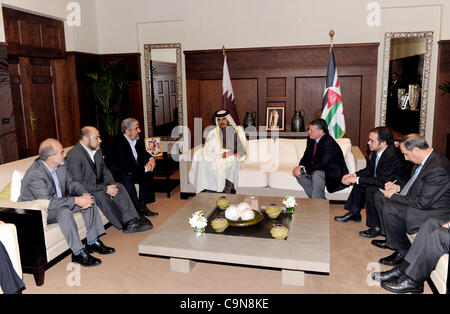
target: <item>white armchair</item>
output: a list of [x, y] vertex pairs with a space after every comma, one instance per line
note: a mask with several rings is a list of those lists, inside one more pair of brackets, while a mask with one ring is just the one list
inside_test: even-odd
[[[0, 223], [0, 240], [6, 249], [7, 251], [13, 266], [19, 277], [22, 278], [22, 270], [20, 256], [19, 246], [18, 242], [16, 226], [13, 224], [6, 224]], [[3, 294], [1, 287], [0, 288], [0, 294]]]

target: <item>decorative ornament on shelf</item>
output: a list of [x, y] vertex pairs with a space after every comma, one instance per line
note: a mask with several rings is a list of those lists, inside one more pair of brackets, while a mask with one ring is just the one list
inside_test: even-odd
[[200, 233], [201, 234], [205, 233], [205, 229], [207, 225], [207, 221], [206, 217], [203, 216], [203, 211], [201, 210], [197, 210], [199, 211], [194, 212], [192, 216], [192, 217], [189, 218], [189, 224], [190, 224], [192, 228], [194, 228], [196, 233], [198, 234]]
[[297, 204], [294, 197], [287, 194], [285, 194], [285, 198], [284, 196], [282, 203], [286, 206], [286, 212], [287, 214], [291, 214], [294, 212], [295, 208], [296, 205], [297, 207]]

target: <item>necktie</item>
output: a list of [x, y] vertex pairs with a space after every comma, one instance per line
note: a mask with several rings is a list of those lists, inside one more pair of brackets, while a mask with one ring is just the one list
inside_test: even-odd
[[376, 172], [377, 168], [380, 157], [380, 156], [378, 153], [376, 156], [375, 166], [374, 173], [374, 177], [378, 176], [376, 174]]
[[318, 145], [317, 141], [315, 141], [313, 153], [312, 158], [311, 164], [314, 164], [314, 157], [316, 152], [317, 146]]
[[400, 195], [404, 196], [407, 195], [408, 192], [411, 187], [416, 179], [421, 170], [423, 165], [421, 164], [422, 165], [418, 166], [413, 175], [410, 179], [406, 184], [400, 193]]

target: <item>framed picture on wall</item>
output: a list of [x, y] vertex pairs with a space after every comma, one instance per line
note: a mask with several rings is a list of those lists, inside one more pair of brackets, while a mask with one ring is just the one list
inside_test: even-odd
[[159, 137], [151, 137], [149, 138], [145, 138], [145, 145], [146, 149], [149, 153], [151, 155], [154, 157], [164, 156], [163, 155], [163, 153], [161, 145], [161, 138]]
[[268, 131], [285, 131], [285, 115], [286, 117], [285, 111], [285, 107], [283, 106], [267, 106], [266, 109], [266, 126]]

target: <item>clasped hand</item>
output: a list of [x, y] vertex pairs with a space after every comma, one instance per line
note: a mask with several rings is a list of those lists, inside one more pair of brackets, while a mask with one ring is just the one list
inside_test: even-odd
[[146, 163], [145, 167], [148, 171], [153, 172], [153, 170], [154, 170], [156, 166], [156, 162], [154, 158], [151, 158], [147, 164]]
[[75, 197], [75, 201], [77, 206], [84, 210], [90, 208], [95, 203], [93, 197], [89, 195], [85, 194], [84, 194], [81, 196]]
[[357, 178], [355, 174], [348, 174], [343, 176], [342, 180], [341, 180], [344, 185], [348, 185], [355, 184], [357, 182]]
[[118, 191], [118, 189], [116, 185], [111, 185], [107, 186], [107, 188], [106, 193], [112, 197], [115, 197], [117, 195]]

